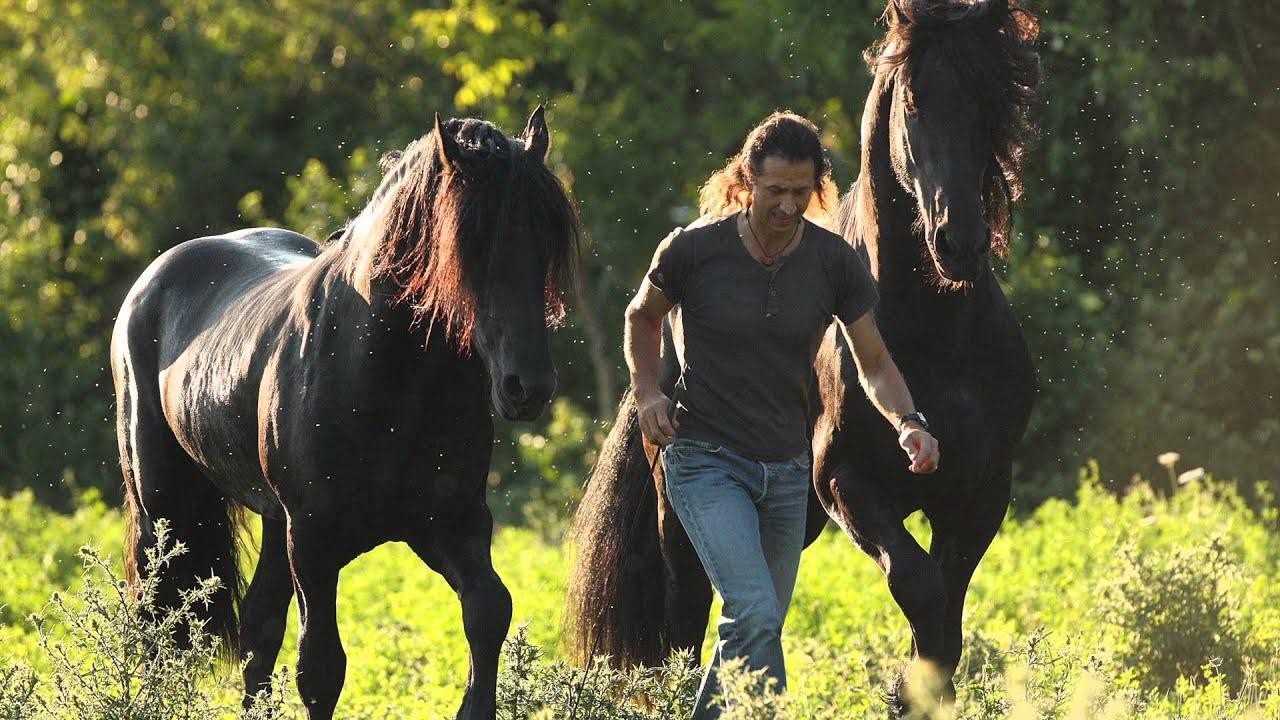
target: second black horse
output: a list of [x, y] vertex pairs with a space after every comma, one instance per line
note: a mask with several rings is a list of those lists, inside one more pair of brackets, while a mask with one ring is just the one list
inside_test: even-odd
[[[247, 697], [266, 686], [281, 644], [289, 602], [296, 593], [301, 619], [296, 681], [310, 720], [331, 718], [344, 682], [346, 661], [339, 634], [336, 604], [339, 571], [356, 556], [390, 540], [404, 541], [458, 593], [471, 658], [468, 685], [458, 717], [467, 720], [494, 719], [497, 659], [509, 625], [512, 599], [489, 559], [492, 521], [485, 494], [493, 437], [490, 405], [509, 419], [533, 419], [545, 409], [557, 382], [548, 342], [548, 324], [562, 313], [560, 298], [577, 260], [578, 218], [559, 181], [543, 164], [550, 137], [540, 107], [530, 119], [522, 138], [508, 138], [491, 124], [473, 119], [447, 121], [387, 161], [387, 173], [364, 211], [325, 249], [298, 233], [262, 228], [186, 242], [165, 253], [147, 269], [127, 296], [115, 326], [111, 356], [117, 394], [120, 450], [127, 496], [131, 579], [146, 570], [145, 555], [156, 543], [156, 521], [164, 517], [188, 551], [162, 573], [159, 604], [171, 605], [197, 578], [217, 574], [226, 587], [204, 612], [233, 655], [252, 653], [244, 671]], [[246, 508], [262, 515], [262, 550], [242, 603], [236, 518]]]

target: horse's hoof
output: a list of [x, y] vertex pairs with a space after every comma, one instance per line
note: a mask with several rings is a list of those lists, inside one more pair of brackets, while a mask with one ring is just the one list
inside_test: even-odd
[[909, 709], [904, 698], [904, 692], [905, 676], [902, 674], [898, 674], [890, 686], [887, 693], [886, 702], [888, 709], [888, 716], [889, 720], [901, 720], [909, 715]]

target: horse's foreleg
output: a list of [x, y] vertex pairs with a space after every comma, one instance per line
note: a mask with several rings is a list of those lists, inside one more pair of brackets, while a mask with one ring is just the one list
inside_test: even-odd
[[659, 492], [659, 533], [667, 585], [664, 597], [664, 612], [672, 651], [691, 650], [693, 665], [700, 664], [700, 651], [706, 631], [712, 599], [712, 587], [693, 546], [664, 492]]
[[461, 603], [464, 629], [471, 655], [467, 689], [456, 720], [492, 720], [496, 715], [496, 683], [499, 655], [510, 625], [512, 606], [510, 593], [493, 568], [490, 551], [493, 522], [488, 506], [480, 505], [465, 513], [445, 527], [435, 527], [431, 533], [410, 540], [410, 546], [420, 558], [446, 579], [458, 595]]
[[947, 600], [943, 623], [941, 662], [944, 672], [950, 675], [954, 673], [962, 654], [963, 636], [962, 624], [965, 600], [972, 575], [994, 538], [1007, 508], [1007, 501], [1002, 507], [994, 508], [979, 522], [960, 527], [940, 526], [935, 524], [930, 553], [939, 567], [942, 574]]
[[[903, 525], [900, 511], [896, 510], [881, 490], [872, 484], [853, 479], [850, 475], [838, 471], [827, 485], [824, 499], [828, 512], [863, 551], [877, 563], [885, 574], [890, 592], [909, 623], [913, 644], [913, 666], [923, 661], [939, 667], [944, 663], [944, 621], [946, 610], [945, 582], [938, 565], [924, 550]], [[905, 693], [895, 688], [895, 712], [904, 712], [913, 690], [908, 688]], [[943, 689], [944, 696], [953, 693], [949, 685]], [[914, 674], [909, 670], [906, 675], [910, 677]]]
[[301, 631], [298, 643], [297, 686], [309, 720], [328, 720], [332, 718], [345, 678], [346, 657], [339, 634], [336, 612], [336, 596], [339, 571], [349, 558], [339, 555], [332, 529], [318, 523], [299, 524], [291, 520], [288, 527], [288, 553], [300, 609]]
[[249, 655], [244, 671], [245, 693], [243, 704], [249, 710], [256, 692], [271, 690], [270, 679], [283, 639], [289, 604], [293, 594], [293, 582], [288, 559], [286, 528], [284, 520], [262, 517], [262, 546], [254, 576], [241, 604], [240, 625], [242, 650]]

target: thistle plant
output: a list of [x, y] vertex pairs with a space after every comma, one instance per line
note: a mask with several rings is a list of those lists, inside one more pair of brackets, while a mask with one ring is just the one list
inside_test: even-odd
[[[238, 696], [238, 684], [226, 673], [218, 672], [221, 639], [206, 631], [196, 609], [210, 602], [222, 585], [217, 577], [204, 578], [182, 593], [175, 607], [157, 607], [158, 575], [186, 549], [180, 542], [170, 542], [169, 525], [162, 520], [156, 522], [157, 544], [146, 551], [145, 571], [137, 584], [131, 587], [96, 550], [85, 546], [78, 552], [83, 565], [81, 589], [73, 594], [55, 593], [43, 611], [31, 616], [48, 670], [39, 674], [19, 664], [0, 672], [0, 720], [22, 717], [26, 720], [214, 720], [236, 715], [239, 707], [220, 700]], [[279, 690], [270, 696], [263, 694], [246, 717], [252, 720], [281, 716], [282, 698]]]

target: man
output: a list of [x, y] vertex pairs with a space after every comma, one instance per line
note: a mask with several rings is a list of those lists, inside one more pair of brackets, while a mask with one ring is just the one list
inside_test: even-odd
[[[726, 658], [742, 657], [750, 669], [764, 669], [783, 691], [786, 679], [780, 635], [794, 585], [803, 542], [810, 475], [810, 386], [814, 357], [831, 319], [838, 319], [852, 349], [867, 396], [898, 430], [913, 473], [933, 472], [939, 461], [938, 449], [876, 327], [872, 311], [877, 297], [873, 281], [859, 257], [843, 239], [803, 218], [814, 196], [825, 207], [831, 193], [830, 165], [814, 125], [798, 115], [775, 112], [749, 134], [740, 153], [702, 187], [702, 213], [718, 220], [665, 238], [626, 316], [625, 349], [644, 436], [662, 447], [667, 494], [723, 604], [716, 653], [704, 676], [693, 718], [718, 717], [716, 669]], [[658, 389], [658, 372], [662, 321], [672, 311], [682, 373], [671, 400]]]

